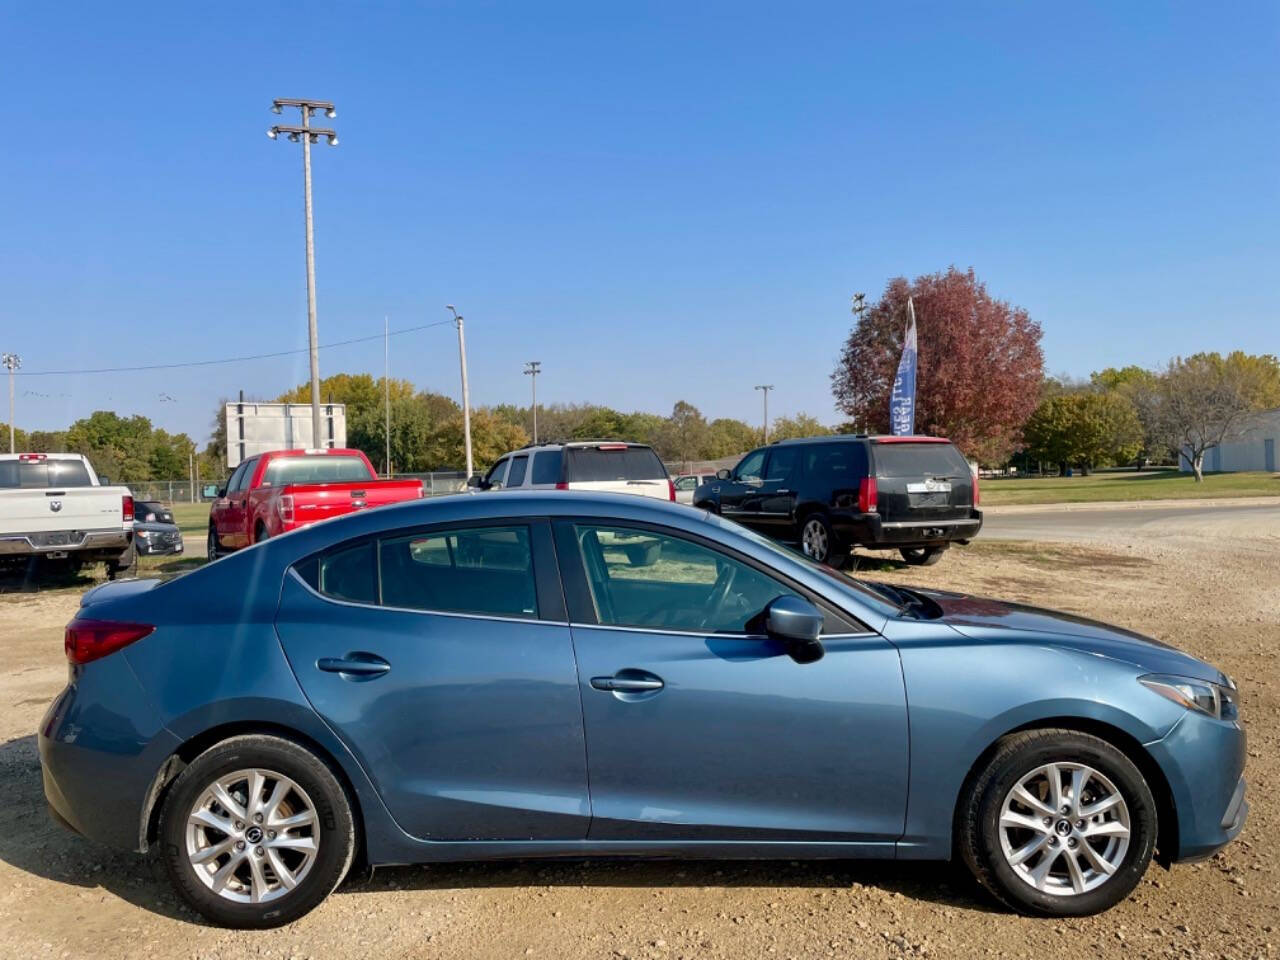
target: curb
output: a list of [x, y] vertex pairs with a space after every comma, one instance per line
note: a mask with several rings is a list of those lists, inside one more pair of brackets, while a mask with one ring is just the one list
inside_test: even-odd
[[1023, 513], [1130, 510], [1178, 508], [1216, 508], [1234, 506], [1274, 506], [1280, 511], [1280, 495], [1270, 496], [1254, 496], [1234, 498], [1195, 498], [1130, 501], [1101, 501], [1058, 503], [989, 505], [983, 504], [979, 507], [985, 515], [1013, 515]]

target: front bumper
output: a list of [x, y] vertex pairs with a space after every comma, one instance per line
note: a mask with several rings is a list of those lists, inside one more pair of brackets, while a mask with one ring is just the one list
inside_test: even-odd
[[149, 538], [138, 536], [135, 540], [136, 549], [139, 555], [175, 555], [184, 553], [184, 543], [180, 536], [174, 541]]
[[874, 548], [890, 548], [940, 545], [969, 540], [976, 536], [982, 527], [983, 519], [981, 510], [973, 509], [968, 517], [960, 519], [912, 521], [884, 521], [878, 513], [857, 513], [832, 518], [836, 533], [846, 543]]

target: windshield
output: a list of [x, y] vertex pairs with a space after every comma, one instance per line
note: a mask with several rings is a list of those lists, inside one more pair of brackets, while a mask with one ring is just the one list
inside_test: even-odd
[[325, 455], [306, 455], [274, 459], [268, 464], [261, 486], [353, 482], [364, 482], [374, 479], [364, 461], [357, 456]]
[[800, 551], [782, 544], [732, 521], [714, 514], [708, 514], [709, 519], [775, 554], [802, 565], [811, 571], [817, 573], [858, 594], [858, 598], [887, 617], [899, 616], [904, 606], [894, 602], [884, 593], [875, 589], [867, 583], [839, 572], [825, 565], [816, 563]]

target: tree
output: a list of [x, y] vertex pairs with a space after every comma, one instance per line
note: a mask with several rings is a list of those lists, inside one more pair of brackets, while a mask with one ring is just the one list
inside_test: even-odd
[[708, 459], [717, 460], [744, 454], [760, 442], [760, 431], [740, 420], [729, 418], [717, 418], [709, 423], [706, 455]]
[[1049, 397], [1038, 406], [1025, 425], [1024, 434], [1029, 451], [1038, 459], [1057, 462], [1064, 475], [1067, 464], [1075, 464], [1086, 474], [1094, 467], [1108, 464], [1130, 462], [1142, 447], [1142, 428], [1132, 403], [1117, 392], [1078, 391]]
[[802, 412], [793, 417], [779, 417], [770, 424], [769, 436], [770, 440], [779, 440], [803, 437], [831, 435], [835, 432], [832, 428], [822, 425], [817, 418]]
[[1162, 427], [1180, 452], [1189, 461], [1197, 482], [1203, 482], [1203, 462], [1206, 451], [1236, 437], [1248, 413], [1280, 405], [1280, 363], [1274, 355], [1250, 355], [1237, 351], [1224, 357], [1216, 353], [1202, 353], [1170, 361], [1160, 379], [1160, 418]]
[[682, 400], [675, 403], [665, 429], [661, 431], [656, 445], [659, 455], [665, 460], [677, 460], [685, 464], [703, 457], [708, 439], [708, 426], [705, 418], [696, 407]]
[[[529, 443], [529, 436], [524, 429], [501, 418], [484, 408], [478, 408], [471, 412], [471, 433], [474, 468], [483, 473], [502, 455]], [[439, 424], [430, 434], [426, 448], [426, 458], [435, 468], [465, 469], [464, 426], [462, 414], [460, 412]]]
[[944, 273], [921, 276], [911, 283], [903, 276], [890, 281], [880, 301], [868, 310], [850, 333], [831, 379], [837, 406], [862, 429], [884, 432], [889, 429], [889, 401], [905, 333], [908, 297], [914, 297], [918, 346], [916, 431], [948, 436], [970, 457], [989, 464], [1003, 462], [1018, 444], [1024, 423], [1037, 406], [1043, 371], [1040, 328], [1024, 309], [993, 298], [971, 269], [963, 273], [952, 266]]

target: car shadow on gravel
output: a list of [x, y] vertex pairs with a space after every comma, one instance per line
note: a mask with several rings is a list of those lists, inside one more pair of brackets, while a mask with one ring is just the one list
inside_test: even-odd
[[79, 836], [54, 823], [47, 810], [35, 735], [28, 735], [0, 745], [0, 781], [5, 787], [0, 793], [0, 860], [25, 873], [51, 881], [81, 888], [91, 902], [114, 896], [161, 916], [202, 924], [202, 919], [176, 900], [158, 859], [115, 850]]

